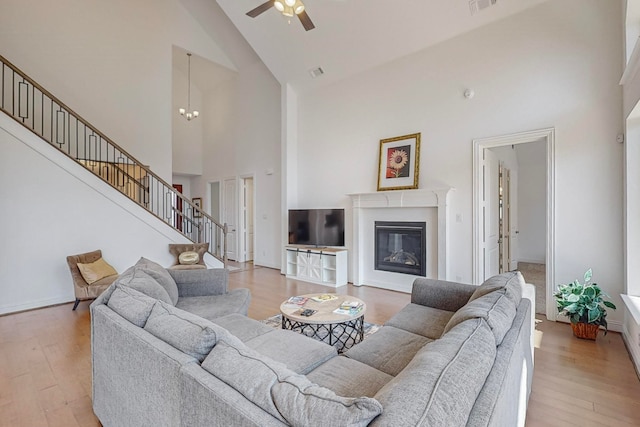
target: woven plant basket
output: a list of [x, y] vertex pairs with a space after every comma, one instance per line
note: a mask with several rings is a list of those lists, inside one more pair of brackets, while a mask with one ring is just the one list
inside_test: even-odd
[[575, 336], [582, 339], [596, 340], [599, 330], [599, 326], [594, 324], [584, 323], [571, 323], [574, 335]]

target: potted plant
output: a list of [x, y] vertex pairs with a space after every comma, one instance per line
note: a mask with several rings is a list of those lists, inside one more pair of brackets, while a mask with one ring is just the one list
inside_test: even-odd
[[559, 285], [557, 290], [554, 294], [556, 301], [558, 312], [568, 316], [571, 322], [573, 332], [576, 337], [594, 340], [596, 339], [600, 326], [604, 327], [605, 335], [607, 334], [606, 307], [616, 309], [615, 305], [609, 301], [604, 300], [607, 295], [603, 293], [596, 283], [590, 283], [592, 276], [592, 270], [590, 269], [584, 273], [584, 283], [581, 284], [578, 280], [566, 285]]

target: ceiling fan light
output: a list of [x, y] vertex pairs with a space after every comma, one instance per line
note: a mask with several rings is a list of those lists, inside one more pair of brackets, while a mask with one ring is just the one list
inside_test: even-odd
[[285, 8], [283, 1], [284, 0], [277, 0], [274, 2], [274, 6], [278, 11], [283, 12]]
[[294, 7], [295, 14], [299, 15], [300, 13], [304, 12], [305, 8], [304, 4], [301, 3], [303, 2], [298, 1], [298, 4]]
[[290, 7], [292, 7], [296, 4], [296, 0], [284, 0], [286, 5]]
[[284, 10], [282, 12], [283, 15], [287, 17], [291, 17], [294, 16], [294, 11], [292, 7], [288, 6], [286, 6]]

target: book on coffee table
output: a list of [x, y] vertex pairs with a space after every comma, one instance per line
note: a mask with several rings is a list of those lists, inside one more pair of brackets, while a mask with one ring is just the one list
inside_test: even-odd
[[323, 294], [311, 297], [312, 300], [318, 302], [323, 302], [330, 301], [334, 300], [338, 298], [338, 296], [334, 294]]
[[301, 306], [305, 304], [308, 300], [308, 298], [307, 297], [299, 296], [291, 296], [286, 302], [286, 304], [297, 305]]

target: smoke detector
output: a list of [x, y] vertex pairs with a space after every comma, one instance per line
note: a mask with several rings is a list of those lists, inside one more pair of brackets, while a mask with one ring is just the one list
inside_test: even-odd
[[472, 15], [495, 4], [498, 0], [469, 0], [469, 4], [470, 10]]

